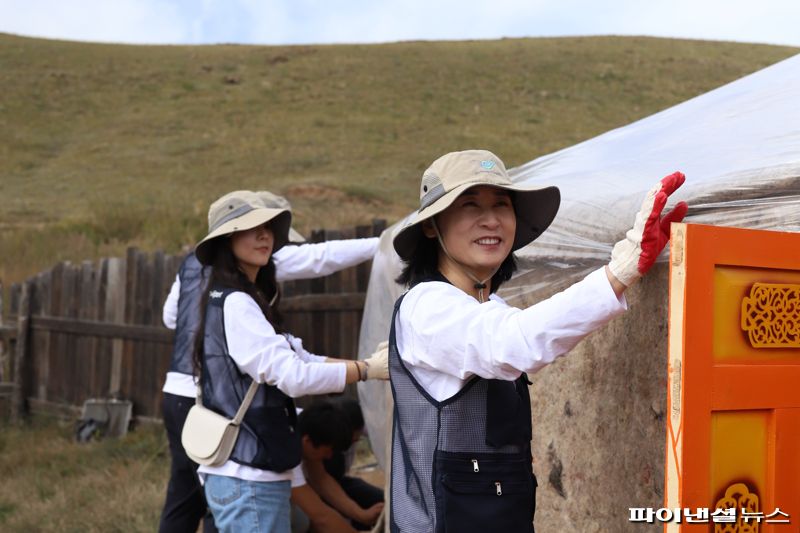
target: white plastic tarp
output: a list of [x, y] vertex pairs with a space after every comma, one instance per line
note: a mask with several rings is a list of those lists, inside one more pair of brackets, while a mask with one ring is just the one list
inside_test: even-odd
[[[662, 177], [676, 170], [684, 172], [688, 180], [673, 196], [666, 208], [683, 199], [690, 207], [686, 222], [800, 232], [800, 54], [712, 91], [641, 120], [510, 170], [514, 182], [559, 186], [562, 199], [560, 210], [551, 227], [535, 242], [517, 252], [519, 271], [508, 285], [499, 291], [504, 298], [526, 297], [526, 301], [536, 300], [536, 292], [552, 282], [553, 270], [558, 271], [558, 282], [573, 282], [608, 261], [612, 247], [629, 228], [646, 192]], [[373, 264], [361, 329], [359, 358], [367, 357], [377, 343], [388, 338], [393, 303], [404, 289], [394, 282], [402, 266], [391, 245], [392, 233], [405, 222], [401, 221], [384, 232], [379, 252]], [[384, 400], [388, 384], [362, 383], [359, 393], [373, 449], [381, 465], [385, 465], [386, 412]], [[537, 267], [550, 273], [543, 279], [536, 275]]]

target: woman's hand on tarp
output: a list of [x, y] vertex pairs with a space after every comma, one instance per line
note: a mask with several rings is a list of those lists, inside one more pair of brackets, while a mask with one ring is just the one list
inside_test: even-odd
[[[617, 281], [625, 287], [632, 285], [650, 269], [669, 240], [671, 222], [681, 222], [688, 209], [686, 202], [678, 202], [669, 214], [661, 215], [670, 195], [684, 183], [686, 177], [680, 172], [675, 172], [664, 178], [648, 192], [637, 215], [632, 229], [627, 232], [625, 238], [614, 245], [608, 271]], [[615, 281], [609, 277], [613, 286]]]

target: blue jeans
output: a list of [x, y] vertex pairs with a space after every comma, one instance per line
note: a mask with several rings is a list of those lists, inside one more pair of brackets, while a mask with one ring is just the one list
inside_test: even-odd
[[290, 533], [290, 504], [291, 486], [290, 481], [259, 482], [243, 480], [236, 478], [207, 474], [204, 487], [207, 503], [213, 514], [216, 527], [223, 533], [248, 533], [253, 532]]

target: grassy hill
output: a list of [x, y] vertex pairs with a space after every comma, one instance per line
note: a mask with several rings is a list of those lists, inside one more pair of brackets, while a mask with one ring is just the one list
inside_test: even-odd
[[794, 48], [761, 45], [623, 37], [520, 39], [464, 42], [412, 42], [378, 45], [299, 46], [127, 46], [39, 40], [0, 34], [0, 279], [13, 282], [63, 259], [78, 260], [119, 253], [129, 244], [174, 251], [204, 234], [207, 205], [220, 194], [238, 188], [269, 189], [287, 195], [294, 205], [298, 229], [349, 225], [381, 217], [394, 220], [416, 207], [419, 175], [434, 158], [448, 151], [482, 146], [496, 152], [512, 167], [661, 110], [799, 52]]

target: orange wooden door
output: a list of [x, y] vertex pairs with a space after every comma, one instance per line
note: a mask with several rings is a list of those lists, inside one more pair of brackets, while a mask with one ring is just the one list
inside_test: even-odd
[[[735, 520], [727, 523], [721, 516], [691, 523], [667, 522], [665, 531], [710, 531], [716, 533], [759, 533], [800, 531], [800, 234], [673, 223], [671, 248], [668, 403], [665, 508], [698, 509], [737, 509]], [[751, 515], [745, 521], [741, 508]]]

